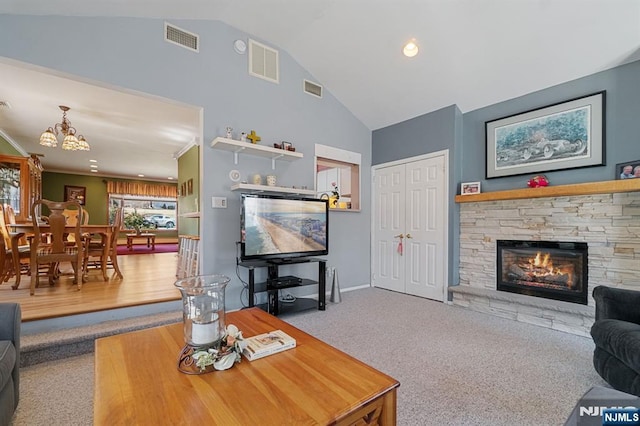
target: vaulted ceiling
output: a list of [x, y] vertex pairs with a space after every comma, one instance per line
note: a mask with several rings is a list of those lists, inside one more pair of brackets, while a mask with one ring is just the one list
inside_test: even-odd
[[[74, 0], [4, 0], [0, 5], [0, 13], [56, 15], [149, 17], [167, 19], [196, 19], [219, 20], [271, 43], [274, 47], [285, 50], [370, 129], [374, 130], [454, 104], [465, 112], [611, 68], [640, 58], [640, 0], [273, 0], [154, 0], [152, 5], [146, 0], [108, 0], [96, 1]], [[401, 52], [403, 43], [414, 38], [421, 49], [415, 58], [405, 58]], [[54, 123], [59, 111], [54, 111], [50, 122]], [[183, 111], [191, 116], [195, 111]], [[73, 110], [68, 114], [73, 122]]]

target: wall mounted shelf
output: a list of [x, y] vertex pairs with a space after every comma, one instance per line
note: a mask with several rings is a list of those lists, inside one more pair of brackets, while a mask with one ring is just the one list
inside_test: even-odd
[[316, 194], [314, 190], [303, 189], [273, 186], [261, 185], [239, 183], [231, 186], [231, 191], [240, 191], [252, 193], [263, 193], [286, 194], [296, 194], [300, 195], [311, 196], [315, 198]]
[[275, 170], [275, 164], [276, 160], [280, 160], [291, 161], [303, 158], [303, 154], [299, 152], [284, 150], [256, 144], [220, 137], [216, 137], [211, 143], [211, 148], [233, 152], [234, 156], [234, 164], [238, 164], [238, 159], [239, 153], [268, 158], [272, 159], [272, 169]]
[[455, 195], [455, 203], [481, 202], [490, 201], [532, 198], [555, 197], [600, 194], [612, 193], [633, 192], [640, 191], [640, 179], [626, 179], [620, 180], [582, 183], [544, 187], [538, 188], [527, 188], [466, 195]]

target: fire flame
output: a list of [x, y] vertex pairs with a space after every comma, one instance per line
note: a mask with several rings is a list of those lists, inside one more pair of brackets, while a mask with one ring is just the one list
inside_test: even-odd
[[568, 280], [567, 284], [569, 287], [573, 287], [574, 270], [573, 265], [562, 268], [554, 268], [550, 253], [545, 253], [537, 252], [536, 256], [528, 260], [532, 271], [532, 275], [536, 276], [557, 275], [567, 275]]

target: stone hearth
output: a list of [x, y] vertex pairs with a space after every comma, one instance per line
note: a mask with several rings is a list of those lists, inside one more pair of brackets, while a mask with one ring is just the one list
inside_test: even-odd
[[[589, 194], [582, 195], [471, 202], [460, 202], [460, 285], [450, 288], [454, 304], [508, 318], [589, 337], [589, 331], [594, 319], [594, 302], [591, 294], [594, 287], [600, 285], [628, 288], [640, 290], [640, 192]], [[510, 239], [584, 242], [588, 244], [589, 259], [588, 263], [589, 295], [587, 306], [514, 294], [506, 294], [496, 291], [496, 240], [512, 240]]]

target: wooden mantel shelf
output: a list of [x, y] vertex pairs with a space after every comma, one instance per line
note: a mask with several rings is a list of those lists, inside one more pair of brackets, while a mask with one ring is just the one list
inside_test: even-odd
[[483, 202], [490, 201], [554, 197], [572, 196], [640, 191], [640, 179], [627, 179], [621, 180], [605, 181], [534, 188], [527, 188], [466, 195], [455, 195], [455, 203]]

